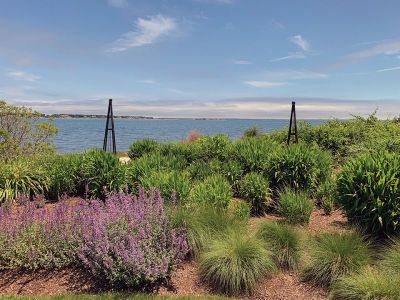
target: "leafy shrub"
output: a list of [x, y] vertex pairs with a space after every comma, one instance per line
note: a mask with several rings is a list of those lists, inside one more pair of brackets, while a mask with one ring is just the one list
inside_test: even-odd
[[268, 247], [270, 247], [273, 254], [274, 259], [277, 265], [283, 268], [288, 269], [296, 269], [299, 263], [300, 255], [300, 233], [295, 228], [290, 225], [270, 222], [262, 222], [257, 231], [257, 236], [266, 242]]
[[287, 188], [282, 192], [281, 192], [279, 197], [278, 212], [285, 218], [287, 222], [294, 224], [304, 224], [309, 222], [313, 208], [313, 204], [310, 198], [308, 193], [301, 191], [297, 192]]
[[236, 199], [232, 199], [228, 207], [228, 212], [232, 213], [235, 216], [241, 219], [243, 219], [247, 220], [250, 216], [251, 208], [248, 202]]
[[316, 193], [317, 204], [321, 206], [324, 210], [325, 214], [330, 215], [335, 208], [335, 200], [337, 197], [336, 181], [332, 178], [328, 178], [323, 182], [318, 185]]
[[67, 203], [62, 202], [51, 208], [47, 207], [38, 209], [34, 202], [28, 201], [25, 205], [16, 211], [8, 211], [0, 207], [0, 269], [30, 269], [62, 267], [70, 264], [76, 261], [76, 251], [79, 243], [74, 231], [78, 224], [75, 222], [73, 210], [78, 207], [68, 209]]
[[386, 152], [380, 152], [363, 155], [346, 163], [343, 168], [338, 178], [338, 198], [339, 202], [343, 207], [349, 221], [359, 224], [371, 233], [380, 234], [387, 234], [399, 232], [400, 228], [400, 155]]
[[159, 143], [155, 140], [145, 138], [147, 139], [143, 139], [135, 141], [130, 147], [128, 153], [129, 158], [132, 159], [132, 160], [143, 156], [143, 155], [152, 153], [158, 150], [159, 146]]
[[288, 186], [296, 190], [306, 190], [312, 192], [314, 192], [319, 182], [323, 182], [330, 175], [332, 162], [329, 154], [318, 149], [307, 146], [303, 144], [292, 144], [287, 147], [283, 147], [280, 151], [276, 151], [275, 155], [271, 156], [270, 167], [266, 172], [269, 177], [272, 185], [275, 190], [279, 190], [286, 186]]
[[102, 199], [105, 199], [107, 192], [120, 191], [124, 182], [124, 175], [122, 167], [118, 159], [114, 154], [98, 149], [92, 149], [85, 153], [83, 157], [81, 173], [83, 181], [89, 195]]
[[136, 193], [138, 189], [138, 185], [149, 176], [155, 172], [164, 171], [183, 170], [187, 162], [181, 157], [176, 157], [169, 155], [163, 155], [159, 153], [154, 153], [152, 154], [147, 154], [135, 160], [129, 162], [125, 167], [125, 182], [129, 190]]
[[66, 154], [64, 155], [57, 155], [51, 158], [47, 157], [43, 161], [46, 171], [50, 178], [48, 188], [45, 194], [48, 199], [55, 200], [59, 200], [60, 196], [65, 194], [71, 196], [76, 195], [80, 192], [82, 192], [81, 187], [81, 179], [79, 175], [81, 167], [83, 155], [79, 154]]
[[123, 194], [114, 194], [104, 202], [94, 201], [87, 203], [82, 203], [82, 210], [79, 216], [79, 223], [82, 227], [82, 245], [79, 250], [79, 257], [84, 266], [96, 276], [117, 287], [142, 288], [168, 279], [176, 265], [185, 257], [189, 249], [186, 242], [185, 236], [180, 229], [171, 229], [163, 209], [163, 201], [159, 192], [155, 190], [147, 197], [142, 189], [137, 199]]
[[265, 170], [269, 168], [269, 162], [270, 158], [273, 154], [280, 146], [266, 138], [259, 139], [255, 138], [249, 138], [237, 141], [231, 145], [230, 149], [229, 154], [231, 158], [237, 161], [241, 164], [242, 168], [245, 172], [260, 172]]
[[333, 283], [330, 298], [334, 300], [365, 300], [384, 299], [391, 300], [400, 299], [400, 276], [388, 276], [375, 269], [369, 268], [364, 268], [361, 272], [342, 277]]
[[258, 281], [266, 275], [274, 270], [274, 266], [271, 254], [264, 246], [262, 241], [240, 231], [230, 231], [225, 237], [212, 241], [208, 250], [201, 255], [199, 263], [201, 277], [212, 286], [219, 291], [229, 294], [251, 293], [255, 288]]
[[19, 159], [9, 163], [1, 164], [0, 169], [0, 203], [7, 201], [14, 201], [20, 194], [29, 198], [37, 194], [41, 194], [47, 191], [49, 178], [43, 167], [38, 164], [36, 164], [31, 160]]
[[192, 190], [190, 196], [192, 202], [207, 206], [211, 206], [221, 208], [226, 208], [228, 205], [233, 195], [229, 183], [225, 178], [220, 175], [214, 175], [206, 178], [205, 180], [194, 185]]
[[186, 138], [186, 142], [193, 142], [199, 139], [204, 135], [200, 133], [200, 132], [196, 130], [192, 130], [192, 132], [191, 130]]
[[159, 146], [159, 151], [161, 155], [166, 156], [173, 157], [177, 158], [187, 164], [191, 163], [195, 158], [195, 151], [192, 150], [193, 146], [192, 143], [174, 142], [172, 143], [161, 143]]
[[240, 188], [239, 186], [240, 194], [244, 199], [250, 203], [251, 207], [252, 213], [258, 215], [262, 214], [267, 208], [271, 201], [270, 195], [270, 191], [268, 182], [263, 175], [256, 173], [249, 173], [244, 176], [240, 183]]
[[260, 130], [255, 126], [248, 128], [243, 132], [243, 138], [257, 138], [261, 136]]
[[228, 155], [228, 150], [231, 143], [229, 137], [221, 134], [211, 136], [204, 136], [189, 144], [195, 159], [207, 161], [207, 160], [216, 159], [222, 161], [226, 159]]
[[243, 174], [243, 171], [240, 164], [236, 161], [230, 160], [229, 161], [225, 161], [222, 165], [220, 172], [229, 182], [231, 185], [232, 189], [235, 194], [239, 194], [239, 183], [241, 178]]
[[187, 200], [190, 190], [190, 182], [188, 177], [186, 174], [176, 171], [161, 171], [152, 173], [147, 177], [141, 178], [140, 184], [147, 190], [153, 188], [157, 188], [161, 193], [164, 199], [175, 200], [179, 203], [183, 203]]
[[310, 264], [305, 271], [305, 278], [320, 286], [329, 286], [337, 279], [342, 276], [349, 274], [360, 269], [371, 261], [371, 250], [363, 237], [356, 233], [324, 233], [317, 236], [311, 248], [310, 259], [311, 257]]
[[189, 175], [192, 180], [203, 180], [208, 177], [213, 175], [220, 174], [222, 166], [222, 164], [219, 160], [213, 159], [208, 162], [200, 160], [197, 160], [191, 163], [186, 170], [188, 171]]
[[246, 220], [224, 209], [218, 209], [211, 207], [194, 206], [189, 208], [180, 206], [176, 206], [171, 209], [170, 216], [171, 223], [174, 228], [185, 228], [187, 233], [187, 237], [193, 257], [198, 257], [203, 251], [209, 247], [210, 243], [213, 239], [221, 238], [226, 235], [229, 230], [239, 230], [246, 226]]

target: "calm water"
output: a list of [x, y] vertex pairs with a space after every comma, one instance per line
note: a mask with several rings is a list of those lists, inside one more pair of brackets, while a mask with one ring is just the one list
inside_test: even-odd
[[[117, 151], [126, 151], [134, 140], [145, 138], [151, 138], [162, 141], [175, 141], [185, 139], [188, 134], [191, 130], [196, 130], [204, 134], [210, 135], [219, 133], [227, 135], [233, 139], [239, 138], [244, 130], [252, 126], [256, 126], [263, 132], [270, 132], [276, 129], [282, 128], [288, 125], [288, 120], [253, 120], [239, 119], [217, 120], [168, 119], [152, 120], [116, 119], [115, 122]], [[97, 147], [102, 147], [103, 142], [106, 119], [55, 119], [55, 125], [59, 128], [59, 132], [55, 139], [57, 151], [62, 152], [72, 152], [83, 151], [90, 148]], [[308, 120], [311, 124], [316, 125], [322, 122], [322, 120]]]

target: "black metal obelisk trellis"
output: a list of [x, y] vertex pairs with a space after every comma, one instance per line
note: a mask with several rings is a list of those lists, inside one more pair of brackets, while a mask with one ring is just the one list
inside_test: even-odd
[[112, 146], [112, 151], [115, 155], [116, 151], [115, 131], [113, 113], [112, 103], [112, 99], [109, 99], [109, 101], [107, 117], [105, 132], [103, 146], [103, 150], [106, 151], [108, 150], [109, 135], [108, 135], [111, 130], [111, 140], [112, 144], [109, 147], [110, 152]]
[[292, 104], [290, 120], [289, 128], [288, 132], [287, 143], [289, 146], [291, 139], [291, 137], [294, 136], [294, 143], [298, 143], [298, 136], [297, 125], [296, 116], [295, 103], [293, 100]]

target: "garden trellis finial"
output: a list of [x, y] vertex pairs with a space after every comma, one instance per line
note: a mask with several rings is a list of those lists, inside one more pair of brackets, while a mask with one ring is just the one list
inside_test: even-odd
[[105, 132], [103, 146], [103, 150], [106, 151], [107, 151], [108, 139], [108, 135], [109, 131], [111, 131], [111, 135], [112, 145], [110, 145], [110, 151], [112, 146], [112, 152], [115, 153], [116, 153], [116, 148], [115, 133], [114, 120], [113, 116], [112, 99], [109, 99], [109, 101], [107, 117]]
[[287, 143], [289, 145], [291, 138], [291, 136], [294, 136], [294, 143], [298, 143], [298, 136], [297, 125], [296, 114], [295, 105], [295, 101], [292, 101], [292, 105], [291, 112], [289, 128], [288, 132]]

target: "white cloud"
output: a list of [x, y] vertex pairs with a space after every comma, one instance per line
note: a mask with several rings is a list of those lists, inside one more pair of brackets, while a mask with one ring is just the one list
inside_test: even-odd
[[267, 72], [263, 74], [263, 77], [270, 79], [277, 80], [285, 81], [290, 80], [314, 79], [319, 79], [326, 78], [327, 74], [317, 72], [303, 69], [299, 70], [289, 70], [277, 71]]
[[254, 87], [261, 88], [270, 88], [274, 87], [283, 86], [289, 84], [286, 82], [279, 82], [265, 81], [261, 81], [258, 80], [254, 81], [246, 81], [243, 83], [250, 85]]
[[135, 30], [123, 34], [122, 38], [118, 39], [114, 44], [112, 48], [107, 51], [111, 52], [120, 52], [128, 50], [129, 48], [138, 47], [146, 45], [152, 44], [169, 35], [175, 31], [178, 27], [178, 25], [174, 19], [172, 18], [160, 15], [152, 16], [146, 18], [138, 18], [135, 24]]
[[21, 71], [14, 70], [6, 73], [7, 76], [15, 80], [19, 80], [33, 82], [37, 81], [42, 77], [33, 74]]
[[396, 66], [398, 67], [386, 68], [375, 71], [378, 72], [386, 72], [391, 71], [400, 70], [400, 66]]
[[289, 38], [289, 41], [295, 44], [299, 47], [304, 51], [309, 51], [311, 48], [311, 46], [309, 42], [300, 35], [296, 35]]
[[146, 79], [142, 80], [138, 80], [139, 83], [150, 84], [156, 84], [157, 82], [155, 80], [151, 79]]
[[276, 62], [285, 60], [296, 59], [303, 59], [307, 56], [302, 52], [294, 52], [296, 53], [292, 53], [286, 56], [280, 57], [270, 60], [270, 62]]
[[242, 65], [248, 65], [252, 64], [252, 62], [247, 60], [235, 60], [234, 59], [233, 64]]
[[107, 0], [108, 4], [113, 7], [118, 8], [123, 8], [128, 6], [128, 1], [126, 0]]

